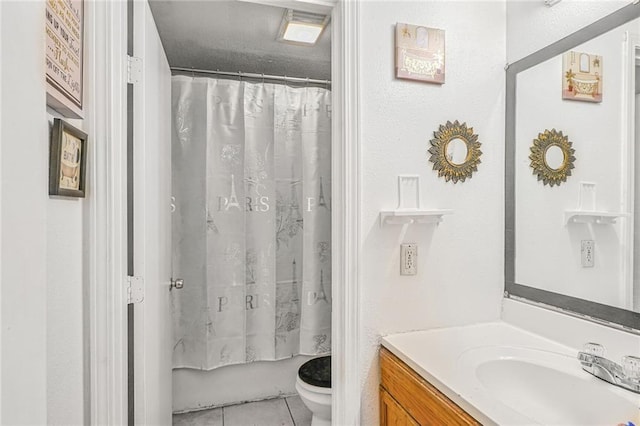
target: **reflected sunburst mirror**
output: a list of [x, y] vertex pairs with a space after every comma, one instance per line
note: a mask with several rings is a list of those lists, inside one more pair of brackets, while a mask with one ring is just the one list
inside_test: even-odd
[[460, 124], [457, 120], [452, 123], [448, 120], [446, 124], [439, 126], [438, 130], [434, 132], [434, 138], [430, 141], [431, 145], [428, 151], [431, 155], [429, 161], [434, 163], [433, 170], [438, 170], [438, 177], [444, 177], [447, 182], [451, 179], [455, 184], [459, 181], [464, 182], [467, 178], [471, 178], [473, 172], [477, 170], [477, 165], [481, 162], [480, 157], [482, 153], [480, 149], [481, 144], [478, 140], [478, 135], [474, 134], [472, 127], [467, 127], [466, 123]]
[[562, 131], [550, 130], [546, 129], [543, 133], [539, 133], [533, 144], [530, 148], [530, 153], [529, 158], [531, 161], [530, 165], [533, 170], [533, 174], [537, 176], [538, 181], [542, 181], [544, 185], [549, 185], [552, 187], [566, 181], [568, 176], [572, 174], [571, 170], [574, 169], [575, 151], [572, 147], [572, 142], [570, 142], [568, 136], [563, 135]]

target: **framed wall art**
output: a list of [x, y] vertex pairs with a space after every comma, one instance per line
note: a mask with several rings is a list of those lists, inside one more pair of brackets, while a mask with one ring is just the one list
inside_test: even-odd
[[563, 82], [562, 91], [563, 99], [598, 103], [602, 101], [602, 87], [603, 67], [602, 56], [574, 51], [568, 51], [563, 54]]
[[45, 75], [47, 87], [47, 105], [54, 109], [64, 117], [69, 118], [83, 118], [83, 62], [84, 54], [83, 50], [84, 16], [83, 0], [48, 0], [46, 4], [45, 17], [45, 36], [46, 40], [45, 59]]
[[396, 23], [396, 77], [400, 78], [440, 84], [445, 83], [445, 31], [440, 29], [402, 23]]
[[544, 185], [557, 186], [567, 181], [567, 177], [572, 176], [572, 171], [575, 167], [575, 150], [572, 146], [573, 144], [569, 139], [562, 131], [551, 130], [545, 129], [543, 133], [539, 133], [537, 138], [533, 140], [533, 144], [531, 145], [529, 158], [531, 161], [530, 165], [533, 170], [533, 174], [537, 176], [537, 181], [542, 181]]
[[53, 195], [84, 198], [86, 185], [86, 161], [87, 135], [83, 132], [60, 119], [55, 118], [52, 129], [50, 150], [49, 183], [49, 195]]
[[471, 178], [473, 173], [477, 171], [477, 167], [481, 162], [480, 158], [482, 154], [481, 147], [477, 134], [475, 134], [472, 127], [468, 127], [466, 123], [461, 123], [457, 120], [453, 122], [447, 121], [445, 125], [440, 125], [437, 131], [434, 131], [434, 138], [430, 140], [431, 147], [427, 150], [430, 155], [429, 161], [433, 163], [433, 170], [438, 171], [438, 177], [444, 177], [446, 182], [451, 180], [454, 184]]

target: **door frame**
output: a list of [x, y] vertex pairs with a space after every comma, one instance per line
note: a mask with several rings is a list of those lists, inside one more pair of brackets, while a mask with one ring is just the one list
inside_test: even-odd
[[332, 9], [332, 106], [334, 113], [332, 117], [332, 420], [335, 425], [360, 425], [361, 399], [360, 358], [360, 277], [361, 241], [360, 216], [361, 202], [359, 80], [359, 0], [336, 0]]
[[[95, 148], [91, 159], [93, 167], [89, 174], [95, 189], [87, 208], [90, 255], [89, 277], [91, 410], [91, 424], [127, 424], [127, 293], [125, 287], [127, 274], [126, 175], [127, 152], [126, 148], [127, 2], [92, 2], [95, 9], [95, 51], [105, 51], [94, 58], [97, 71], [92, 84], [92, 94], [96, 107], [91, 116], [97, 133], [103, 131], [105, 143]], [[361, 200], [359, 82], [359, 0], [288, 0], [280, 6], [324, 8], [332, 14], [332, 92], [333, 99], [332, 146], [332, 355], [333, 422], [342, 425], [358, 425], [360, 421], [361, 389], [359, 360], [360, 354], [360, 264], [361, 242], [360, 216]], [[268, 4], [272, 0], [252, 0]]]
[[127, 184], [126, 180], [127, 154], [126, 112], [127, 108], [127, 3], [122, 1], [109, 2], [90, 2], [93, 29], [88, 50], [92, 56], [94, 74], [88, 77], [93, 109], [88, 115], [96, 137], [93, 150], [89, 152], [89, 179], [93, 190], [89, 193], [85, 217], [88, 226], [84, 237], [88, 240], [89, 255], [88, 281], [89, 285], [89, 318], [90, 424], [127, 424], [127, 293], [125, 285], [127, 274]]

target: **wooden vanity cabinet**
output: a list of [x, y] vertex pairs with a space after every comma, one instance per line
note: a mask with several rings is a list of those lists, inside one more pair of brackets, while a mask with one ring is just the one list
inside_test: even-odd
[[386, 392], [384, 388], [380, 385], [380, 425], [383, 426], [420, 426], [419, 425], [390, 394]]
[[388, 426], [441, 425], [445, 426], [456, 425], [481, 425], [477, 421], [448, 398], [388, 350], [381, 346], [380, 353], [381, 379], [380, 392], [380, 426]]

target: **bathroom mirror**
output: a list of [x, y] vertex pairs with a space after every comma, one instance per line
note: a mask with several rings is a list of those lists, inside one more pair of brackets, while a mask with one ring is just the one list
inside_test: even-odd
[[564, 151], [557, 145], [552, 145], [547, 148], [544, 154], [544, 160], [548, 168], [556, 172], [561, 169], [567, 157]]
[[482, 153], [480, 149], [481, 144], [478, 140], [478, 135], [474, 134], [472, 127], [467, 127], [466, 123], [459, 123], [456, 119], [453, 123], [449, 121], [445, 124], [439, 126], [438, 130], [434, 132], [434, 137], [430, 142], [431, 146], [428, 151], [431, 155], [429, 161], [434, 163], [433, 169], [438, 171], [438, 177], [444, 177], [447, 183], [450, 179], [453, 183], [462, 182], [471, 177], [473, 172], [477, 170], [477, 166], [480, 162], [480, 157]]
[[459, 138], [454, 138], [447, 143], [445, 148], [446, 154], [448, 161], [454, 165], [459, 165], [463, 164], [466, 160], [468, 153], [467, 142]]
[[[635, 71], [640, 59], [640, 4], [630, 4], [608, 16], [508, 66], [506, 77], [506, 121], [505, 296], [612, 326], [640, 333], [640, 249], [637, 236], [640, 223], [637, 212], [640, 199], [640, 161], [634, 153], [640, 151], [640, 120], [634, 120], [636, 105]], [[594, 86], [588, 93], [582, 93], [577, 87], [586, 81]], [[566, 70], [567, 60], [571, 65], [569, 77]], [[587, 73], [598, 73], [591, 81]]]
[[572, 144], [566, 135], [553, 129], [554, 130], [546, 130], [538, 135], [531, 145], [529, 158], [531, 162], [530, 165], [533, 170], [533, 174], [537, 176], [538, 181], [542, 181], [544, 185], [559, 185], [567, 180], [567, 177], [571, 175], [571, 171], [574, 167], [575, 156], [574, 155], [575, 151], [572, 147]]

